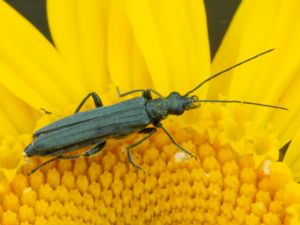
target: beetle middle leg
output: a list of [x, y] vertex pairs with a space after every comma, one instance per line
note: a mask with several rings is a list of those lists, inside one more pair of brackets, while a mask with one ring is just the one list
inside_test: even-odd
[[187, 150], [179, 144], [178, 144], [170, 133], [166, 130], [161, 123], [157, 123], [156, 125], [155, 123], [155, 126], [161, 128], [167, 135], [170, 139], [172, 143], [178, 147], [180, 149], [187, 154], [192, 158], [196, 158], [197, 160], [197, 157], [192, 153]]
[[117, 88], [117, 93], [119, 97], [124, 97], [131, 94], [139, 92], [142, 92], [142, 96], [147, 99], [150, 100], [152, 99], [152, 97], [151, 93], [153, 93], [157, 95], [157, 96], [162, 98], [163, 96], [158, 92], [152, 89], [137, 89], [122, 93], [120, 93], [120, 91], [118, 87]]
[[103, 104], [100, 98], [96, 92], [90, 92], [81, 102], [76, 109], [74, 113], [80, 112], [79, 111], [82, 107], [84, 103], [88, 100], [89, 97], [92, 97], [95, 105], [96, 107], [100, 107], [104, 105]]
[[71, 160], [83, 157], [89, 157], [98, 153], [103, 149], [106, 143], [106, 141], [99, 143], [93, 147], [89, 149], [85, 152], [80, 154], [67, 156], [63, 155], [60, 155], [53, 158], [49, 160], [44, 162], [36, 167], [32, 170], [31, 171], [28, 175], [28, 176], [32, 174], [44, 166], [56, 160], [60, 159]]
[[132, 156], [132, 152], [133, 148], [140, 144], [152, 136], [157, 130], [156, 128], [152, 127], [150, 128], [146, 128], [140, 131], [139, 133], [146, 133], [147, 135], [143, 138], [135, 143], [131, 144], [132, 145], [127, 146], [127, 150], [128, 162], [132, 164], [135, 168], [140, 170], [144, 173], [145, 173], [143, 169], [133, 161]]

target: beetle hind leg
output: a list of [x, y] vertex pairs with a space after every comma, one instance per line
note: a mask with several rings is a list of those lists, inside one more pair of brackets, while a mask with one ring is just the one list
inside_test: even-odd
[[55, 157], [49, 160], [44, 162], [33, 169], [27, 174], [29, 176], [34, 173], [38, 170], [51, 162], [55, 161], [56, 160], [60, 159], [60, 156], [56, 156], [58, 157]]
[[99, 143], [85, 152], [80, 154], [67, 156], [63, 155], [60, 155], [50, 159], [49, 160], [44, 162], [36, 167], [32, 170], [30, 172], [28, 175], [28, 176], [32, 174], [41, 168], [50, 163], [56, 160], [61, 159], [67, 160], [71, 160], [84, 157], [88, 157], [93, 156], [100, 152], [104, 147], [106, 143], [106, 141]]

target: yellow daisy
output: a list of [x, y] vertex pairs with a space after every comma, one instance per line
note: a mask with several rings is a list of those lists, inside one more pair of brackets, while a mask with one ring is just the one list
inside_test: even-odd
[[[299, 186], [296, 182], [300, 180], [297, 148], [300, 144], [300, 137], [297, 95], [299, 62], [298, 58], [300, 27], [298, 21], [299, 1], [244, 0], [236, 14], [211, 67], [205, 14], [203, 2], [194, 0], [160, 1], [138, 0], [91, 1], [49, 0], [47, 5], [48, 19], [55, 47], [51, 44], [27, 21], [3, 1], [0, 1], [0, 30], [5, 31], [0, 37], [0, 122], [0, 222], [5, 225], [24, 224], [230, 224], [299, 224]], [[158, 132], [134, 150], [134, 160], [145, 170], [145, 174], [134, 168], [128, 163], [124, 148], [140, 139], [140, 135], [134, 134], [123, 140], [109, 140], [104, 150], [96, 157], [71, 161], [61, 160], [47, 165], [28, 177], [26, 173], [44, 160], [37, 157], [27, 165], [22, 156], [25, 146], [32, 142], [31, 135], [35, 130], [60, 118], [70, 115], [86, 94], [96, 90], [106, 106], [122, 100], [117, 97], [115, 87], [120, 87], [122, 91], [145, 88], [153, 88], [165, 95], [174, 90], [185, 93], [211, 74], [270, 48], [276, 48], [273, 52], [231, 71], [206, 85], [196, 92], [200, 99], [237, 99], [286, 106], [290, 111], [243, 105], [206, 104], [180, 117], [171, 117], [163, 123], [172, 134], [177, 142], [197, 155], [198, 159], [182, 160], [182, 154], [163, 132]], [[280, 147], [290, 142], [283, 162], [277, 162]], [[85, 109], [94, 107], [90, 101]]]

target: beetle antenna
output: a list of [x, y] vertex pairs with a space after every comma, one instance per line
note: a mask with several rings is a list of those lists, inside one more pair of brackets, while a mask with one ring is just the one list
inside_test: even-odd
[[284, 110], [288, 110], [288, 108], [283, 107], [279, 106], [264, 104], [253, 102], [244, 101], [236, 100], [197, 100], [192, 102], [210, 103], [234, 103], [243, 104], [254, 105], [259, 106], [272, 108]]
[[223, 74], [224, 73], [229, 71], [237, 67], [242, 65], [243, 64], [253, 60], [263, 55], [273, 51], [274, 49], [274, 48], [260, 53], [247, 59], [236, 64], [232, 66], [209, 77], [205, 80], [203, 81], [194, 88], [186, 93], [183, 97], [185, 97], [189, 95], [193, 92], [195, 91], [203, 85], [209, 81]]

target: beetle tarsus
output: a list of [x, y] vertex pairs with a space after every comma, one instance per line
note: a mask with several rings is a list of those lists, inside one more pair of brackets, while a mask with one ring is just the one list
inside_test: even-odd
[[157, 130], [155, 127], [149, 127], [151, 128], [146, 128], [140, 131], [139, 133], [146, 133], [147, 135], [140, 140], [135, 143], [131, 144], [132, 145], [127, 146], [127, 150], [128, 162], [130, 163], [136, 168], [140, 170], [144, 173], [146, 172], [142, 169], [142, 167], [138, 165], [133, 161], [132, 156], [132, 152], [133, 148], [140, 144], [152, 136]]
[[168, 132], [166, 128], [165, 129], [161, 123], [157, 123], [156, 126], [161, 128], [167, 135], [170, 139], [173, 144], [175, 145], [185, 153], [191, 157], [189, 158], [193, 158], [197, 159], [197, 156], [192, 153], [191, 152], [187, 150], [175, 141], [175, 140], [172, 135]]
[[135, 163], [132, 158], [132, 151], [131, 153], [132, 149], [133, 148], [128, 147], [127, 150], [127, 152], [128, 162], [137, 169], [143, 172], [144, 174], [145, 172], [142, 168], [142, 167]]

